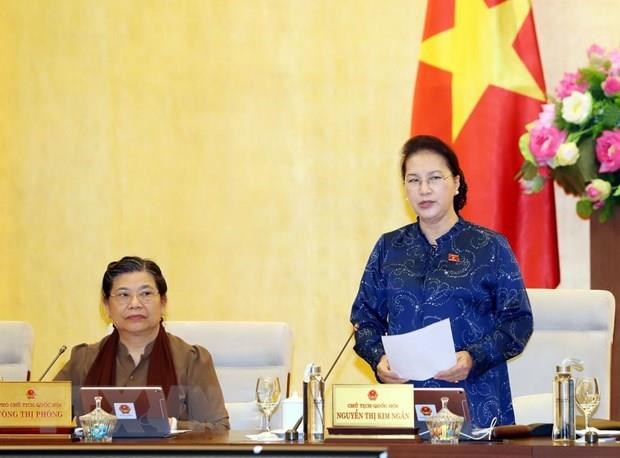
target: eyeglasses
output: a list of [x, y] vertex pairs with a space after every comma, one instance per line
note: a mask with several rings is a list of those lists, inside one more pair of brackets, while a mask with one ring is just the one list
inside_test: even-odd
[[436, 175], [432, 175], [425, 179], [415, 176], [411, 176], [406, 179], [406, 184], [410, 185], [415, 188], [419, 190], [424, 182], [425, 182], [428, 187], [432, 189], [437, 189], [444, 181], [453, 176], [451, 174], [445, 176], [438, 174]]
[[147, 305], [151, 304], [159, 294], [158, 292], [151, 290], [143, 290], [135, 293], [128, 291], [121, 291], [114, 294], [110, 294], [110, 297], [114, 297], [120, 305], [125, 306], [131, 303], [132, 299], [135, 295], [140, 303]]

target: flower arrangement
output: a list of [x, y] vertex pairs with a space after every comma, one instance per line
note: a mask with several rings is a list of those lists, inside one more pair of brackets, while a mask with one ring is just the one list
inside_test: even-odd
[[598, 213], [599, 221], [604, 222], [613, 214], [614, 206], [620, 202], [620, 48], [608, 51], [597, 45], [592, 45], [588, 51], [588, 65], [574, 73], [565, 73], [555, 90], [555, 95], [543, 107], [538, 119], [526, 126], [527, 131], [520, 137], [519, 146], [525, 160], [517, 176], [525, 193], [534, 193], [540, 191], [547, 181], [554, 180], [568, 193], [579, 197], [576, 207], [578, 215], [586, 219], [591, 217], [594, 212]]

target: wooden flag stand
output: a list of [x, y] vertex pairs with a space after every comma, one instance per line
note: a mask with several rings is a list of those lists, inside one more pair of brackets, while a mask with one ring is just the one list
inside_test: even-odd
[[617, 236], [620, 231], [620, 209], [616, 209], [614, 214], [606, 223], [599, 223], [594, 216], [590, 222], [590, 247], [591, 269], [591, 288], [607, 290], [614, 295], [616, 303], [615, 321], [612, 351], [611, 378], [611, 400], [610, 419], [620, 419], [620, 311], [617, 307], [620, 303], [620, 283], [617, 278], [616, 261], [620, 252], [620, 246], [617, 242]]

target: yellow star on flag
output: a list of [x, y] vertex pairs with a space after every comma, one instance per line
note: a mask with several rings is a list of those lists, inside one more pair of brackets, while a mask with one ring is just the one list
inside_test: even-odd
[[487, 88], [491, 85], [521, 94], [544, 102], [545, 97], [534, 78], [513, 47], [513, 43], [531, 8], [529, 0], [509, 0], [489, 9], [483, 0], [455, 0], [455, 15], [453, 28], [430, 37], [421, 44], [420, 60], [428, 64], [452, 73], [452, 141], [456, 139], [468, 118]]

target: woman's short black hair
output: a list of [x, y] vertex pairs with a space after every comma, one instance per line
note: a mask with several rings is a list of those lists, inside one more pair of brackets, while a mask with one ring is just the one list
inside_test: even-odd
[[102, 281], [102, 296], [105, 300], [109, 299], [114, 279], [118, 276], [122, 274], [134, 272], [146, 272], [152, 275], [156, 284], [158, 292], [162, 297], [166, 295], [167, 291], [167, 284], [160, 268], [154, 261], [135, 256], [126, 256], [117, 261], [110, 262], [104, 275]]
[[404, 144], [401, 153], [401, 174], [404, 181], [406, 170], [406, 161], [413, 155], [422, 151], [430, 151], [439, 155], [444, 158], [452, 174], [460, 178], [458, 193], [454, 197], [454, 208], [457, 213], [465, 206], [467, 195], [467, 186], [464, 174], [460, 167], [457, 155], [448, 145], [438, 138], [430, 135], [419, 135], [411, 138]]

